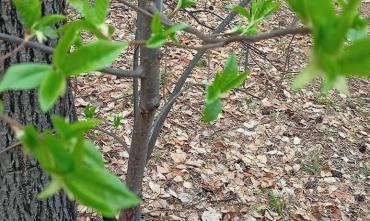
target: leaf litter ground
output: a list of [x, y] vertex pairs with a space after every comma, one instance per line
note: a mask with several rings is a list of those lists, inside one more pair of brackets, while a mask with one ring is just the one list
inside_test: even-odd
[[[249, 56], [246, 60], [246, 47], [240, 44], [232, 44], [226, 48], [211, 51], [200, 61], [187, 82], [187, 90], [180, 96], [164, 126], [153, 156], [148, 165], [144, 181], [144, 192], [142, 204], [144, 215], [142, 220], [187, 220], [191, 221], [248, 220], [370, 220], [370, 101], [369, 80], [353, 79], [349, 81], [351, 95], [347, 97], [334, 92], [326, 96], [320, 94], [320, 81], [298, 92], [290, 91], [291, 81], [306, 63], [311, 41], [307, 36], [288, 36], [283, 38], [264, 41], [249, 46]], [[82, 120], [83, 108], [90, 103], [98, 107], [97, 116], [107, 121], [102, 127], [118, 135], [129, 144], [133, 125], [132, 85], [131, 80], [96, 73], [72, 79], [76, 97], [76, 103]], [[204, 88], [217, 71], [221, 70], [229, 52], [237, 52], [241, 68], [247, 67], [252, 70], [252, 75], [241, 88], [233, 91], [223, 101], [224, 105], [222, 117], [213, 124], [208, 125], [201, 123], [201, 115], [204, 105]], [[178, 77], [196, 52], [182, 49], [164, 48], [161, 76], [162, 82], [161, 96], [166, 101]], [[114, 139], [100, 132], [94, 132], [89, 135], [101, 148], [109, 168], [124, 180], [129, 155]], [[116, 27], [115, 39], [134, 39], [133, 33], [135, 14], [117, 1], [113, 1], [108, 22]], [[196, 10], [203, 10], [207, 12], [192, 14], [213, 28], [220, 22], [217, 16], [225, 17], [228, 12], [225, 1], [200, 1]], [[296, 23], [292, 13], [284, 6], [260, 27], [261, 31], [279, 29]], [[115, 63], [116, 67], [131, 68], [133, 50], [132, 48]], [[81, 206], [79, 211], [82, 221], [101, 220], [95, 213]], [[198, 28], [208, 31], [186, 13], [180, 13], [179, 17]], [[122, 124], [116, 129], [112, 127], [115, 115], [122, 116]], [[370, 13], [370, 2], [363, 5], [363, 13], [368, 17]], [[181, 42], [191, 44], [198, 42], [185, 36]], [[174, 1], [165, 1], [167, 9], [176, 6]], [[72, 18], [76, 15], [70, 12]]]

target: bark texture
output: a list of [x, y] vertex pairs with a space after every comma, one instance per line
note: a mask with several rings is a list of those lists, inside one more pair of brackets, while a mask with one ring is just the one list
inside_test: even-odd
[[[30, 157], [23, 154], [21, 148], [17, 147], [4, 152], [0, 156], [0, 221], [71, 221], [76, 220], [76, 215], [75, 204], [67, 199], [65, 193], [59, 193], [48, 199], [40, 202], [36, 197], [37, 195], [49, 181], [49, 177], [42, 170], [36, 161]], [[0, 98], [3, 100], [5, 108], [5, 114], [23, 124], [30, 123], [34, 125], [41, 130], [47, 128], [51, 128], [51, 115], [56, 114], [68, 117], [72, 120], [75, 120], [75, 112], [72, 93], [69, 89], [67, 95], [59, 100], [53, 109], [49, 113], [43, 114], [39, 107], [35, 91], [12, 91], [1, 94]], [[24, 32], [18, 16], [15, 10], [11, 5], [10, 0], [0, 0], [0, 32], [18, 36], [23, 36]], [[45, 63], [50, 62], [50, 57], [39, 51], [28, 48], [5, 60], [0, 62], [0, 78], [2, 78], [5, 70], [12, 64], [24, 62], [38, 62]], [[43, 10], [45, 14], [58, 13], [63, 13], [65, 8], [65, 1], [61, 0], [43, 0]], [[12, 133], [5, 124], [0, 123], [0, 151], [16, 142]], [[14, 49], [17, 46], [8, 43], [0, 41], [0, 53], [4, 54]], [[48, 42], [52, 46], [55, 42]]]

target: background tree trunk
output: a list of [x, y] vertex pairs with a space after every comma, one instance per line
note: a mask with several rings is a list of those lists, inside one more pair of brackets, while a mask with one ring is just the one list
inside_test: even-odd
[[[67, 199], [65, 193], [60, 193], [44, 201], [40, 201], [35, 197], [49, 181], [49, 177], [42, 170], [35, 160], [30, 157], [24, 155], [21, 148], [17, 147], [4, 152], [0, 156], [0, 221], [69, 221], [76, 220], [76, 215], [75, 204]], [[41, 130], [47, 128], [51, 128], [51, 115], [56, 114], [68, 117], [74, 121], [76, 117], [72, 94], [69, 89], [67, 95], [61, 99], [49, 113], [45, 114], [41, 111], [38, 104], [37, 97], [34, 91], [14, 91], [3, 93], [0, 97], [3, 100], [5, 108], [5, 114], [23, 124], [32, 123]], [[23, 36], [24, 31], [15, 10], [11, 5], [10, 0], [0, 0], [0, 32], [18, 36]], [[36, 50], [28, 48], [13, 56], [0, 62], [0, 78], [6, 69], [12, 64], [24, 62], [50, 62], [50, 57]], [[43, 0], [43, 9], [45, 14], [56, 13], [63, 13], [65, 8], [65, 1], [61, 0]], [[16, 142], [15, 138], [6, 125], [0, 123], [0, 151]], [[0, 51], [3, 55], [17, 46], [8, 43], [0, 41]], [[56, 42], [49, 42], [50, 45]]]
[[[160, 102], [159, 92], [160, 78], [160, 49], [151, 49], [144, 47], [140, 47], [140, 51], [139, 56], [140, 64], [146, 77], [140, 80], [139, 107], [136, 113], [134, 127], [130, 149], [128, 166], [126, 179], [126, 183], [130, 190], [140, 196], [142, 195], [142, 185], [148, 150], [148, 145], [155, 114]], [[138, 28], [137, 35], [137, 39], [142, 40], [150, 39], [151, 34], [151, 30], [150, 26], [151, 22], [151, 18], [138, 12], [137, 23]], [[118, 221], [137, 221], [141, 219], [141, 210], [140, 205], [133, 208], [123, 210]], [[160, 9], [162, 0], [139, 0], [137, 5], [145, 10], [150, 2], [155, 3], [158, 9]]]

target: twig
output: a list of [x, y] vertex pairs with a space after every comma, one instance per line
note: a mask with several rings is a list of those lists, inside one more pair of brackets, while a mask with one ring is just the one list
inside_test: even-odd
[[10, 129], [17, 135], [15, 136], [19, 136], [21, 134], [23, 127], [22, 125], [15, 120], [11, 118], [4, 114], [0, 114], [0, 120], [4, 122], [9, 125]]
[[129, 149], [127, 143], [125, 141], [115, 134], [109, 131], [99, 127], [95, 127], [97, 128], [94, 128], [94, 130], [99, 131], [108, 135], [115, 139], [116, 141], [122, 145], [125, 150], [125, 151], [129, 152]]
[[26, 35], [25, 38], [24, 38], [22, 43], [18, 45], [15, 49], [0, 57], [0, 61], [3, 61], [8, 58], [17, 53], [26, 45], [30, 38], [31, 37]]
[[8, 151], [9, 150], [19, 146], [21, 146], [21, 142], [16, 142], [18, 143], [15, 143], [9, 146], [4, 149], [3, 148], [0, 152], [0, 155]]
[[[144, 76], [141, 69], [139, 68], [135, 70], [127, 70], [111, 68], [104, 68], [100, 70], [99, 71], [106, 74], [114, 75], [120, 77], [126, 77], [143, 78]], [[44, 52], [48, 54], [52, 54], [54, 50], [52, 47], [49, 47], [45, 45], [30, 41], [27, 41], [24, 45], [25, 47], [29, 47], [37, 49]], [[8, 42], [19, 44], [23, 44], [25, 41], [24, 39], [14, 36], [3, 33], [0, 33], [0, 39], [4, 40]]]

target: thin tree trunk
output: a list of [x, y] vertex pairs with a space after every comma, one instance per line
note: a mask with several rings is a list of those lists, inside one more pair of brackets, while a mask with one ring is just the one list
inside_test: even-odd
[[[0, 221], [72, 221], [76, 220], [76, 215], [75, 204], [67, 199], [65, 193], [59, 193], [48, 199], [43, 201], [38, 200], [36, 196], [49, 181], [49, 177], [42, 170], [36, 161], [30, 157], [23, 154], [21, 148], [16, 147], [4, 152], [0, 156]], [[69, 89], [67, 95], [61, 99], [49, 113], [45, 114], [41, 111], [38, 104], [37, 97], [34, 91], [11, 91], [4, 93], [0, 96], [4, 103], [5, 109], [5, 114], [23, 124], [30, 123], [34, 125], [40, 129], [51, 128], [51, 114], [63, 115], [74, 121], [76, 116], [74, 106], [72, 93]], [[23, 36], [24, 31], [15, 10], [11, 5], [9, 0], [0, 0], [0, 31], [9, 34], [17, 36]], [[36, 50], [30, 49], [25, 49], [9, 58], [0, 62], [0, 79], [3, 75], [5, 70], [12, 64], [24, 62], [50, 62], [50, 57]], [[12, 133], [5, 124], [0, 123], [0, 151], [16, 142]], [[44, 0], [43, 9], [46, 14], [55, 13], [63, 13], [65, 8], [65, 1], [59, 0]], [[3, 54], [10, 51], [17, 46], [0, 41], [0, 53]]]
[[[145, 74], [145, 78], [141, 79], [140, 87], [139, 112], [136, 118], [134, 128], [130, 150], [130, 154], [126, 179], [126, 183], [131, 190], [138, 195], [141, 196], [142, 190], [142, 183], [146, 164], [148, 145], [150, 133], [156, 111], [159, 105], [160, 66], [160, 49], [149, 49], [145, 47], [140, 47], [140, 64]], [[139, 39], [148, 39], [151, 34], [150, 26], [151, 18], [140, 13], [138, 15], [138, 33]], [[140, 205], [133, 208], [122, 211], [119, 221], [140, 221], [141, 213]], [[152, 1], [144, 0], [138, 0], [139, 7], [143, 8], [147, 8], [147, 4]], [[152, 2], [156, 2], [157, 8], [161, 8], [161, 0], [157, 0]]]

